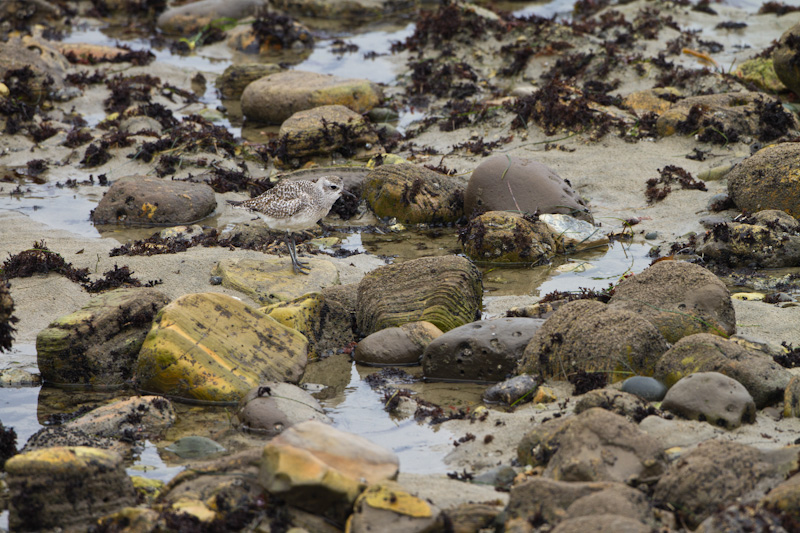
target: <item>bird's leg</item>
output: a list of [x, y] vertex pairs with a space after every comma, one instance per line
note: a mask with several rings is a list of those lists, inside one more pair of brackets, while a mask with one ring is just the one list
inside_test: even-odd
[[294, 238], [291, 233], [287, 232], [286, 235], [286, 243], [292, 262], [292, 266], [295, 273], [296, 274], [300, 273], [304, 274], [308, 274], [310, 270], [308, 262], [302, 262], [298, 260]]

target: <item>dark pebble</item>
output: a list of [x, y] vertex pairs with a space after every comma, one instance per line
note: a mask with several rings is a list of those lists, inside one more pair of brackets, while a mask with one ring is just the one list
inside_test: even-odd
[[223, 280], [221, 276], [211, 276], [209, 282], [212, 285], [221, 285]]
[[647, 401], [661, 401], [667, 393], [667, 387], [655, 378], [642, 376], [635, 376], [625, 380], [622, 385], [621, 390], [628, 393], [638, 396]]

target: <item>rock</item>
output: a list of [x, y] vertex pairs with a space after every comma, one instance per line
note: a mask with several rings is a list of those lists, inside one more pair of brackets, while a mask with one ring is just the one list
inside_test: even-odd
[[426, 347], [421, 360], [425, 379], [432, 379], [482, 381], [503, 381], [513, 372], [520, 360], [527, 344], [543, 324], [544, 320], [527, 318], [497, 318], [499, 319], [477, 321], [452, 329], [434, 340]]
[[299, 423], [309, 420], [315, 420], [328, 424], [332, 421], [325, 415], [322, 407], [315, 398], [297, 386], [285, 383], [271, 382], [265, 382], [250, 390], [240, 402], [236, 415], [243, 429], [262, 433], [270, 436], [274, 436]]
[[638, 396], [644, 400], [650, 402], [658, 402], [662, 400], [666, 394], [667, 388], [664, 384], [654, 378], [646, 376], [634, 376], [625, 380], [622, 384], [621, 391]]
[[242, 112], [247, 119], [258, 123], [279, 124], [297, 112], [325, 105], [342, 105], [358, 113], [364, 113], [378, 105], [383, 97], [381, 90], [374, 83], [364, 79], [346, 79], [333, 76], [295, 70], [288, 70], [263, 77], [249, 84], [245, 89], [241, 98]]
[[728, 194], [739, 209], [754, 213], [763, 210], [778, 210], [783, 211], [795, 218], [800, 217], [800, 145], [786, 142], [767, 146], [736, 165], [728, 174]]
[[151, 509], [135, 507], [126, 507], [118, 512], [107, 515], [101, 518], [97, 522], [98, 530], [115, 531], [155, 531], [158, 527], [159, 512]]
[[279, 140], [285, 147], [285, 157], [279, 159], [281, 163], [288, 164], [297, 159], [301, 162], [306, 158], [316, 155], [329, 156], [335, 152], [349, 159], [368, 159], [377, 153], [384, 153], [378, 137], [371, 125], [363, 116], [342, 105], [324, 105], [310, 109], [298, 111], [285, 120], [280, 127]]
[[783, 33], [778, 42], [778, 46], [773, 50], [772, 55], [773, 68], [777, 76], [783, 84], [796, 94], [800, 94], [800, 68], [797, 61], [798, 52], [795, 40], [800, 33], [800, 23], [797, 23]]
[[7, 461], [5, 467], [9, 492], [9, 527], [15, 531], [40, 531], [57, 527], [75, 531], [88, 529], [98, 518], [136, 504], [136, 498], [132, 483], [126, 473], [122, 459], [117, 453], [80, 446], [47, 448], [16, 455]]
[[577, 372], [604, 373], [610, 381], [620, 381], [632, 373], [651, 375], [658, 359], [668, 348], [666, 341], [652, 324], [634, 312], [614, 307], [592, 300], [578, 300], [561, 306], [536, 333], [526, 348], [516, 373], [540, 374], [543, 378], [566, 379]]
[[486, 529], [491, 529], [502, 508], [498, 509], [497, 506], [484, 503], [465, 503], [458, 506], [447, 509], [446, 515], [452, 525], [453, 533], [467, 533], [479, 531]]
[[143, 176], [130, 176], [116, 181], [104, 194], [98, 205], [91, 213], [91, 221], [96, 224], [165, 224], [174, 225], [191, 223], [206, 217], [216, 209], [216, 201], [213, 189], [207, 184], [168, 180]]
[[788, 533], [797, 529], [791, 529], [793, 524], [789, 523], [789, 531], [783, 527], [787, 522], [786, 517], [778, 515], [770, 511], [751, 504], [746, 506], [738, 503], [717, 511], [705, 520], [695, 529], [695, 533], [747, 533], [751, 531], [766, 531], [778, 533]]
[[677, 102], [658, 118], [656, 125], [660, 136], [668, 136], [676, 133], [697, 135], [700, 141], [727, 144], [739, 140], [739, 136], [751, 136], [763, 141], [772, 141], [786, 134], [796, 127], [796, 121], [782, 107], [779, 101], [762, 93], [752, 92], [732, 92], [688, 97]]
[[138, 354], [156, 313], [170, 301], [159, 291], [148, 288], [121, 288], [94, 296], [84, 307], [75, 312], [57, 319], [37, 335], [36, 345], [38, 366], [43, 380], [55, 384], [79, 384], [100, 387], [124, 384], [132, 378]]
[[662, 408], [688, 419], [704, 421], [726, 429], [734, 429], [745, 423], [755, 423], [756, 406], [746, 388], [734, 379], [716, 372], [697, 372], [683, 378], [669, 390], [662, 404]]
[[70, 421], [62, 426], [69, 430], [78, 430], [96, 436], [130, 440], [135, 439], [156, 438], [176, 422], [176, 414], [169, 400], [159, 396], [139, 396], [113, 402], [94, 409], [76, 419]]
[[362, 195], [370, 208], [379, 217], [393, 217], [405, 224], [417, 224], [421, 223], [438, 224], [455, 222], [463, 216], [463, 189], [456, 179], [423, 167], [408, 163], [380, 165], [370, 172], [365, 179]]
[[4, 42], [0, 42], [0, 76], [9, 92], [9, 96], [32, 104], [39, 103], [43, 100], [54, 96], [53, 92], [64, 86], [65, 77], [69, 64], [65, 57], [55, 48], [45, 42], [28, 36], [20, 38], [11, 38]]
[[651, 505], [646, 496], [642, 491], [620, 484], [614, 484], [604, 489], [591, 493], [577, 499], [570, 504], [566, 511], [566, 515], [570, 518], [585, 517], [592, 517], [602, 515], [614, 515], [631, 519], [643, 524], [653, 521], [653, 517]]
[[122, 119], [119, 129], [131, 135], [138, 134], [144, 134], [147, 132], [154, 132], [160, 135], [163, 133], [164, 127], [155, 119], [151, 117], [140, 115], [132, 116]]
[[593, 516], [583, 516], [576, 518], [571, 518], [563, 521], [550, 531], [554, 533], [650, 533], [652, 528], [635, 519], [613, 514], [606, 513]]
[[227, 67], [223, 73], [216, 80], [216, 85], [223, 99], [234, 100], [239, 100], [243, 92], [247, 85], [256, 80], [265, 76], [281, 71], [283, 69], [279, 65], [271, 63], [247, 63], [245, 64], [233, 64]]
[[129, 449], [119, 441], [109, 437], [102, 437], [89, 434], [77, 428], [60, 426], [45, 426], [31, 436], [25, 444], [22, 453], [45, 448], [85, 446], [93, 448], [111, 450], [123, 455], [129, 454]]
[[309, 56], [313, 50], [315, 41], [313, 34], [309, 29], [288, 16], [274, 12], [264, 12], [250, 25], [240, 25], [230, 30], [227, 34], [227, 45], [237, 51], [264, 56], [274, 55], [283, 62], [294, 64]]
[[518, 403], [526, 403], [532, 400], [536, 391], [540, 385], [540, 381], [534, 377], [525, 374], [511, 378], [492, 386], [485, 390], [482, 396], [483, 401], [489, 403], [501, 403], [507, 405], [512, 406]]
[[[767, 58], [762, 57], [749, 59], [743, 62], [733, 71], [733, 75], [739, 78], [744, 82], [753, 84], [763, 91], [771, 93], [780, 93], [788, 90], [786, 86], [779, 78], [775, 70], [773, 58]], [[773, 53], [777, 52], [777, 48]]]
[[776, 486], [765, 496], [760, 501], [760, 506], [783, 516], [791, 518], [795, 524], [800, 524], [800, 475], [795, 474]]
[[648, 402], [637, 396], [621, 391], [609, 389], [595, 389], [584, 394], [577, 400], [574, 410], [575, 415], [593, 408], [598, 407], [623, 416], [637, 423], [652, 413], [653, 409]]
[[725, 336], [735, 333], [735, 313], [729, 293], [724, 283], [712, 273], [701, 266], [681, 261], [659, 261], [638, 274], [629, 277], [618, 284], [609, 303], [610, 307], [631, 311], [654, 324], [668, 342], [675, 343], [682, 337], [696, 333], [707, 332]]
[[311, 292], [317, 292], [326, 287], [337, 284], [339, 280], [338, 271], [333, 263], [324, 259], [310, 258], [302, 258], [311, 265], [311, 272], [301, 279], [293, 272], [289, 258], [266, 258], [262, 260], [246, 259], [223, 259], [214, 268], [210, 274], [222, 277], [222, 286], [242, 292], [261, 304], [271, 304], [280, 302], [295, 301]]
[[442, 331], [428, 321], [405, 323], [398, 327], [392, 327], [379, 330], [360, 341], [357, 345], [353, 355], [354, 360], [360, 364], [375, 366], [388, 366], [419, 365], [424, 350], [431, 342], [442, 335]]
[[563, 481], [614, 481], [628, 484], [651, 483], [657, 480], [667, 468], [666, 458], [658, 442], [623, 417], [601, 408], [593, 408], [579, 414], [564, 418], [550, 420], [539, 425], [525, 435], [518, 446], [518, 458], [521, 463], [545, 466], [542, 476]]
[[705, 235], [702, 244], [696, 249], [697, 253], [725, 265], [733, 267], [754, 267], [775, 268], [796, 266], [800, 261], [800, 229], [796, 219], [782, 211], [774, 210], [765, 210], [757, 213], [738, 222], [727, 222], [714, 225]]
[[186, 436], [167, 446], [163, 449], [174, 454], [183, 459], [205, 459], [223, 453], [227, 450], [223, 446], [209, 438], [200, 436]]
[[35, 374], [19, 368], [7, 368], [0, 371], [0, 387], [17, 387], [36, 386], [41, 385], [41, 374]]
[[214, 20], [225, 18], [243, 19], [257, 14], [260, 9], [266, 9], [268, 4], [265, 0], [201, 0], [188, 4], [170, 8], [163, 12], [157, 19], [157, 25], [159, 29], [168, 34], [188, 36], [198, 32], [205, 26], [211, 24]]
[[307, 341], [301, 334], [282, 325], [258, 311], [248, 307], [238, 300], [218, 293], [201, 293], [182, 296], [161, 310], [140, 351], [137, 368], [137, 385], [140, 390], [161, 393], [182, 398], [213, 402], [237, 402], [252, 388], [264, 381], [280, 381], [297, 382], [302, 377], [306, 362]]
[[503, 211], [489, 211], [470, 220], [460, 238], [464, 252], [472, 259], [480, 261], [540, 264], [545, 263], [555, 256], [558, 246], [551, 232], [544, 223], [532, 221], [521, 214]]
[[562, 213], [593, 223], [592, 217], [584, 202], [567, 181], [559, 177], [553, 170], [536, 161], [504, 155], [494, 155], [483, 160], [473, 172], [464, 195], [464, 211], [471, 218], [476, 212], [495, 211], [511, 211], [525, 213]]
[[800, 417], [800, 376], [793, 376], [790, 380], [785, 390], [784, 397], [784, 406], [783, 415], [785, 418], [796, 417]]
[[264, 313], [286, 326], [296, 330], [303, 334], [309, 342], [308, 355], [310, 359], [315, 359], [333, 354], [355, 340], [352, 328], [353, 321], [348, 310], [343, 307], [341, 303], [326, 297], [320, 292], [314, 292], [286, 302], [275, 303], [260, 309]]
[[672, 106], [675, 101], [679, 100], [684, 97], [679, 90], [673, 87], [648, 89], [634, 92], [624, 97], [623, 101], [626, 107], [632, 110], [640, 116], [646, 113], [655, 113], [659, 115], [665, 112]]
[[358, 285], [356, 318], [358, 330], [367, 335], [384, 328], [398, 326], [408, 322], [429, 321], [444, 332], [475, 320], [479, 315], [483, 291], [480, 273], [473, 263], [464, 258], [456, 256], [440, 256], [411, 260], [403, 263], [383, 266], [367, 273]]
[[367, 485], [396, 478], [399, 468], [399, 460], [393, 452], [378, 446], [359, 436], [344, 432], [317, 421], [308, 421], [294, 426], [268, 442], [264, 448], [258, 481], [267, 491], [300, 508], [329, 518], [342, 525], [355, 500]]
[[671, 505], [688, 528], [693, 529], [721, 506], [733, 503], [740, 499], [745, 502], [749, 500], [755, 501], [783, 481], [787, 473], [797, 467], [798, 446], [794, 446], [776, 450], [762, 451], [743, 444], [721, 440], [710, 440], [687, 452], [671, 465], [657, 483], [653, 495], [654, 500]]
[[671, 387], [684, 377], [697, 372], [718, 372], [736, 380], [744, 386], [752, 397], [757, 408], [761, 409], [782, 400], [784, 392], [791, 378], [791, 373], [776, 363], [769, 355], [749, 349], [735, 342], [711, 334], [697, 334], [686, 337], [675, 343], [671, 349], [662, 356], [656, 367], [655, 377]]
[[609, 242], [608, 238], [601, 230], [585, 220], [581, 220], [568, 215], [543, 213], [537, 218], [549, 229], [558, 245], [558, 252], [567, 254], [577, 252], [589, 248], [595, 248]]
[[326, 20], [338, 20], [363, 23], [370, 22], [385, 16], [404, 12], [418, 4], [412, 2], [389, 0], [356, 0], [345, 2], [334, 0], [275, 0], [270, 4], [278, 9], [294, 13], [298, 16], [318, 18]]
[[9, 286], [5, 281], [0, 284], [0, 353], [11, 349], [14, 333], [16, 330], [13, 325], [20, 320], [13, 315], [14, 311], [14, 302], [10, 294]]
[[727, 435], [727, 431], [704, 422], [675, 418], [667, 419], [656, 415], [652, 415], [647, 417], [639, 423], [639, 428], [658, 441], [664, 451], [673, 448], [688, 448], [693, 447], [700, 443], [711, 439], [722, 438]]
[[353, 533], [364, 533], [378, 531], [389, 533], [404, 533], [436, 531], [445, 531], [445, 519], [440, 509], [433, 505], [407, 492], [401, 487], [395, 483], [389, 481], [370, 486], [356, 499], [352, 513], [347, 521], [347, 531]]

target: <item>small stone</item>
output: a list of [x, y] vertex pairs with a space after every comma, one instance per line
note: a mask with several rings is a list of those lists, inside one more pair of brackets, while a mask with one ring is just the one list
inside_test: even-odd
[[622, 383], [621, 390], [628, 393], [633, 394], [641, 398], [651, 402], [658, 402], [663, 399], [667, 392], [667, 387], [655, 378], [644, 376], [634, 376], [627, 379]]
[[221, 285], [224, 279], [220, 276], [211, 276], [208, 282], [212, 285]]
[[207, 458], [211, 456], [225, 452], [226, 450], [223, 446], [209, 438], [200, 436], [186, 436], [171, 444], [163, 448], [183, 459], [196, 459]]
[[657, 231], [652, 231], [650, 232], [649, 232], [645, 235], [645, 239], [650, 240], [652, 240], [657, 239], [659, 235]]

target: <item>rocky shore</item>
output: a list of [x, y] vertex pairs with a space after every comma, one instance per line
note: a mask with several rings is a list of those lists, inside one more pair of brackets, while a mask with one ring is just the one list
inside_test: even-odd
[[[100, 237], [86, 237], [9, 203], [0, 206], [0, 346], [3, 387], [41, 386], [37, 417], [42, 429], [18, 443], [13, 426], [0, 419], [0, 458], [8, 527], [15, 531], [507, 531], [511, 532], [800, 531], [800, 347], [797, 269], [800, 259], [800, 173], [796, 95], [800, 93], [800, 10], [773, 1], [752, 9], [704, 1], [577, 1], [565, 20], [511, 12], [527, 3], [205, 0], [7, 1], [0, 4], [0, 192], [12, 199], [33, 198], [48, 186], [72, 190], [74, 205], [92, 205], [75, 216], [97, 228]], [[295, 274], [281, 234], [227, 203], [263, 194], [281, 179], [310, 179], [338, 174], [353, 198], [342, 197], [319, 226], [296, 236], [310, 274]], [[401, 441], [378, 444], [344, 427], [337, 409], [356, 370], [373, 392], [371, 408], [394, 421], [400, 434], [412, 423], [453, 437], [429, 445], [448, 471], [439, 475], [403, 462]], [[412, 21], [414, 26], [384, 57], [399, 74], [393, 83], [306, 71], [302, 63], [324, 42], [339, 56], [360, 54], [367, 63], [379, 55], [348, 42], [349, 35]], [[589, 267], [608, 245], [652, 245], [648, 265], [630, 263], [600, 287], [537, 294], [544, 273]], [[413, 257], [345, 245], [347, 235], [380, 235], [407, 244], [413, 229], [425, 231]], [[133, 473], [132, 465], [153, 446], [176, 473], [164, 481]], [[148, 44], [140, 48], [77, 42], [76, 36], [100, 29]], [[193, 68], [193, 57], [213, 58], [226, 66], [213, 73]], [[44, 213], [58, 210], [43, 197]]]

